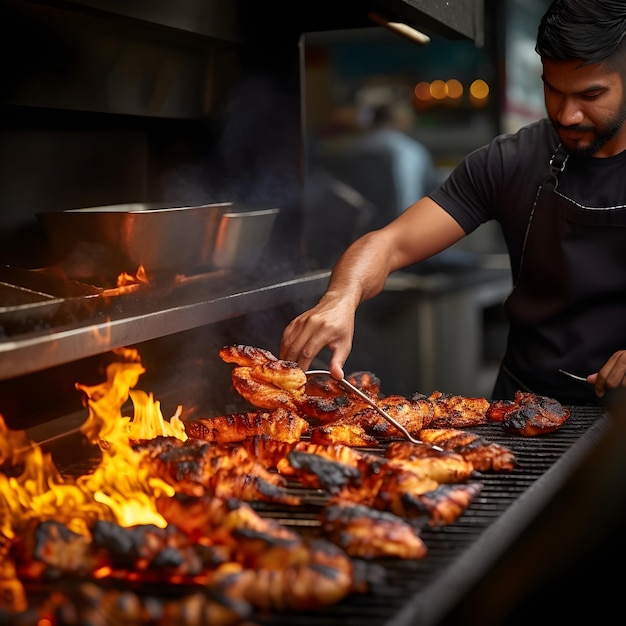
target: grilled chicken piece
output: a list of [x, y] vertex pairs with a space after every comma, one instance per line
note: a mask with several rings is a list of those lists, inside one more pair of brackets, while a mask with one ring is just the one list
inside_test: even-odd
[[[389, 510], [397, 513], [396, 501], [400, 501], [408, 494], [420, 495], [438, 487], [438, 482], [430, 478], [422, 476], [412, 471], [394, 468], [386, 464], [379, 465], [368, 465], [361, 468], [361, 476], [358, 480], [348, 481], [337, 495], [350, 501], [367, 505], [382, 510]], [[408, 513], [405, 517], [411, 517]]]
[[[173, 624], [189, 626], [242, 626], [248, 622], [243, 621], [252, 614], [252, 608], [247, 602], [232, 600], [222, 594], [213, 593], [205, 588], [200, 592], [187, 595], [181, 598], [158, 598], [153, 595], [137, 594], [128, 589], [122, 590], [109, 588], [91, 583], [83, 583], [64, 590], [56, 590], [40, 604], [41, 617], [31, 623], [78, 624], [100, 626], [119, 624], [139, 626], [145, 624], [158, 625]], [[16, 623], [22, 623], [22, 619], [16, 618]]]
[[459, 454], [473, 465], [475, 470], [483, 472], [493, 471], [498, 472], [508, 472], [514, 469], [516, 462], [514, 453], [505, 446], [492, 442], [479, 435], [459, 429], [424, 429], [418, 433], [419, 440]]
[[259, 501], [280, 503], [292, 506], [297, 506], [301, 504], [301, 498], [291, 494], [284, 488], [253, 474], [240, 473], [240, 470], [231, 469], [215, 472], [207, 488], [208, 492], [216, 496], [224, 498], [238, 498], [248, 501]]
[[357, 371], [350, 374], [346, 377], [347, 381], [362, 391], [366, 393], [371, 397], [376, 398], [380, 396], [381, 390], [381, 380], [373, 373], [369, 371]]
[[310, 424], [293, 410], [284, 408], [278, 408], [272, 411], [252, 411], [208, 418], [199, 418], [185, 423], [185, 431], [189, 438], [222, 444], [242, 441], [248, 437], [256, 435], [265, 435], [280, 441], [299, 441], [302, 435], [308, 431]]
[[427, 547], [412, 525], [400, 517], [392, 513], [375, 509], [356, 503], [339, 499], [331, 499], [321, 513], [321, 529], [332, 541], [346, 551], [350, 556], [368, 559], [383, 557], [395, 557], [405, 559], [421, 559], [427, 556]]
[[[411, 434], [415, 434], [430, 424], [433, 417], [432, 404], [423, 399], [410, 400], [400, 395], [390, 395], [376, 401], [377, 405], [407, 430]], [[399, 437], [403, 436], [398, 429], [379, 414], [374, 408], [368, 406], [354, 415], [353, 420], [359, 422], [368, 434], [377, 437]]]
[[156, 502], [158, 511], [167, 521], [181, 529], [194, 540], [209, 540], [212, 545], [225, 545], [235, 547], [236, 541], [233, 534], [235, 530], [249, 529], [275, 537], [290, 540], [299, 538], [298, 534], [276, 521], [269, 518], [263, 518], [246, 502], [234, 498], [226, 499], [205, 495], [199, 497], [177, 494], [172, 497], [160, 496]]
[[[379, 439], [402, 436], [399, 430], [384, 418], [372, 407], [363, 403], [365, 406], [355, 412], [337, 420], [321, 426], [311, 428], [311, 440], [317, 443], [340, 443], [344, 445], [362, 447], [377, 447], [380, 443]], [[431, 403], [426, 399], [409, 400], [401, 395], [391, 395], [376, 400], [378, 406], [384, 410], [410, 433], [415, 434], [430, 424], [433, 414]]]
[[245, 439], [240, 443], [247, 451], [247, 452], [267, 469], [275, 469], [281, 460], [285, 458], [289, 452], [299, 445], [299, 442], [285, 441], [278, 440], [266, 435], [256, 435]]
[[[270, 352], [243, 345], [224, 346], [219, 353], [223, 360], [237, 364], [231, 374], [232, 385], [240, 395], [254, 406], [271, 410], [282, 408], [297, 410], [302, 414], [323, 422], [333, 421], [351, 414], [366, 405], [360, 398], [349, 395], [338, 383], [327, 376], [313, 375], [310, 380], [297, 363], [278, 359]], [[351, 382], [366, 392], [378, 395], [380, 388], [380, 381], [370, 372], [355, 372], [349, 378]]]
[[432, 527], [447, 525], [455, 521], [470, 505], [482, 489], [482, 483], [476, 481], [468, 483], [454, 484], [445, 483], [438, 486], [434, 489], [425, 493], [417, 495], [408, 492], [403, 499], [394, 499], [391, 510], [398, 515], [405, 517], [420, 518], [426, 520], [428, 525]]
[[[433, 409], [433, 417], [430, 423], [423, 426], [434, 428], [460, 428], [484, 424], [488, 422], [487, 414], [490, 404], [486, 398], [478, 397], [468, 397], [450, 394], [445, 394], [439, 391], [434, 391], [427, 399], [431, 402]], [[426, 397], [419, 394], [414, 394], [411, 399], [415, 400]]]
[[482, 488], [482, 484], [478, 482], [451, 484], [441, 484], [431, 478], [422, 476], [415, 472], [398, 468], [388, 464], [368, 473], [363, 471], [360, 481], [350, 481], [337, 493], [337, 497], [385, 511], [391, 512], [416, 523], [437, 526], [450, 523], [462, 514]]
[[[326, 459], [358, 467], [363, 463], [385, 463], [386, 461], [380, 457], [374, 454], [370, 454], [342, 444], [319, 444], [312, 442], [301, 441], [294, 446], [293, 450], [301, 452], [320, 456]], [[280, 474], [284, 476], [293, 476], [298, 473], [291, 465], [288, 458], [284, 458], [277, 463], [276, 467]]]
[[554, 399], [529, 392], [517, 390], [513, 401], [497, 401], [493, 402], [488, 413], [489, 419], [501, 422], [503, 429], [508, 432], [523, 436], [536, 436], [550, 433], [560, 429], [570, 415], [570, 411]]
[[266, 409], [286, 408], [295, 409], [296, 405], [294, 401], [297, 397], [303, 396], [307, 379], [305, 372], [295, 362], [277, 359], [273, 354], [268, 351], [244, 345], [239, 344], [223, 347], [218, 353], [224, 361], [238, 364], [231, 373], [231, 379], [234, 387], [241, 396], [255, 406]]
[[497, 400], [492, 402], [487, 412], [487, 417], [490, 422], [503, 422], [505, 416], [518, 408], [518, 404], [512, 400]]
[[[325, 374], [311, 374], [308, 378], [305, 390], [307, 395], [315, 396], [328, 399], [336, 399], [348, 395], [349, 391], [336, 380]], [[379, 398], [381, 389], [381, 381], [376, 375], [369, 371], [357, 371], [348, 375], [346, 379], [348, 382], [373, 398]]]
[[171, 577], [194, 577], [200, 575], [210, 565], [200, 550], [182, 530], [173, 525], [162, 528], [152, 525], [140, 525], [132, 527], [124, 527], [109, 521], [97, 520], [90, 529], [91, 536], [75, 533], [62, 523], [53, 521], [41, 522], [28, 533], [21, 537], [14, 549], [17, 558], [19, 575], [22, 580], [40, 580], [52, 577], [57, 577], [61, 574], [78, 577], [94, 576], [97, 571], [105, 568], [120, 572], [132, 572], [146, 582], [167, 579]]
[[[380, 445], [379, 438], [398, 437], [402, 435], [398, 429], [373, 408], [364, 402], [362, 408], [353, 413], [348, 410], [347, 415], [324, 425], [311, 428], [311, 441], [323, 444], [340, 443], [347, 446], [364, 447], [376, 447]], [[406, 429], [410, 433], [416, 435], [422, 428], [426, 428], [431, 422], [433, 414], [431, 403], [426, 399], [409, 400], [403, 396], [397, 395], [391, 395], [376, 400], [377, 405]]]
[[438, 450], [429, 445], [421, 445], [406, 441], [390, 442], [385, 451], [385, 456], [388, 460], [388, 464], [393, 467], [398, 467], [411, 470], [428, 477], [441, 483], [458, 483], [469, 479], [474, 469], [473, 464], [461, 455], [454, 452]]
[[[297, 395], [303, 395], [307, 381], [306, 373], [295, 362], [283, 360], [276, 360], [250, 368], [250, 375], [256, 380], [261, 383], [269, 384]], [[234, 368], [239, 371], [242, 368]]]
[[235, 344], [222, 347], [218, 353], [221, 359], [225, 362], [230, 363], [234, 363], [240, 366], [249, 367], [253, 367], [266, 364], [277, 359], [271, 352], [257, 347], [241, 344]]
[[360, 469], [356, 466], [329, 459], [314, 453], [292, 450], [288, 455], [284, 462], [279, 463], [278, 469], [291, 474], [304, 486], [316, 489], [323, 489], [329, 493], [334, 494], [339, 493], [349, 482], [358, 482], [361, 478]]
[[[312, 375], [308, 379], [304, 395], [297, 399], [298, 409], [309, 418], [313, 418], [323, 423], [328, 423], [350, 418], [361, 409], [369, 406], [363, 399], [341, 386], [339, 382], [326, 375]], [[380, 396], [380, 380], [373, 373], [366, 371], [358, 371], [347, 376], [346, 380], [376, 401]]]
[[351, 559], [342, 549], [328, 541], [319, 539], [309, 542], [306, 562], [278, 569], [245, 569], [225, 568], [222, 576], [219, 571], [215, 579], [220, 589], [230, 597], [243, 600], [263, 611], [295, 609], [302, 610], [314, 610], [335, 604], [354, 591], [358, 590], [354, 567]]
[[291, 390], [285, 390], [265, 381], [261, 381], [253, 375], [253, 368], [245, 367], [235, 367], [231, 374], [231, 380], [236, 391], [246, 400], [251, 404], [257, 407], [264, 409], [272, 410], [280, 408], [294, 410], [298, 409], [294, 397], [294, 392]]
[[[260, 463], [251, 457], [243, 447], [232, 448], [216, 446], [200, 440], [190, 439], [184, 442], [174, 437], [162, 438], [161, 443], [152, 451], [147, 443], [140, 448], [145, 454], [146, 462], [149, 462], [154, 474], [174, 486], [177, 492], [193, 495], [202, 495], [205, 491], [219, 497], [234, 497], [252, 501], [278, 502], [291, 505], [297, 505], [301, 502], [299, 498], [289, 494], [285, 488], [286, 480], [275, 472], [270, 472]], [[166, 440], [170, 442], [170, 447], [163, 447]]]
[[328, 398], [312, 395], [305, 394], [297, 398], [293, 398], [299, 412], [305, 416], [323, 424], [334, 423], [343, 419], [349, 419], [359, 410], [368, 405], [360, 398], [349, 397], [345, 395], [334, 398]]
[[379, 442], [376, 437], [368, 434], [362, 425], [353, 420], [340, 420], [321, 426], [310, 428], [311, 442], [319, 444], [342, 444], [347, 446], [360, 447], [375, 447], [379, 446]]

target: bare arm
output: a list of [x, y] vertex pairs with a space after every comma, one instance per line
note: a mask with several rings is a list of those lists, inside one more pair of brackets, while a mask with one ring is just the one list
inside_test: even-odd
[[295, 318], [284, 330], [281, 343], [280, 354], [282, 359], [296, 361], [303, 370], [308, 369], [314, 357], [326, 346], [332, 351], [330, 370], [334, 378], [340, 379], [344, 377], [343, 366], [351, 350], [354, 333], [354, 316], [360, 303], [380, 293], [390, 273], [427, 258], [445, 249], [463, 237], [465, 233], [456, 221], [435, 202], [426, 197], [415, 203], [384, 228], [368, 233], [353, 243], [342, 255], [334, 268], [326, 291], [317, 305]]

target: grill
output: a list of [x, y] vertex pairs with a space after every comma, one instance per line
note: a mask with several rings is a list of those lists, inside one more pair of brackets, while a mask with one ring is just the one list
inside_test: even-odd
[[[370, 569], [373, 582], [369, 593], [350, 595], [338, 604], [316, 611], [296, 612], [279, 612], [254, 616], [253, 621], [260, 626], [331, 626], [335, 624], [361, 626], [405, 626], [411, 624], [429, 625], [445, 623], [447, 614], [469, 596], [474, 603], [482, 601], [477, 587], [481, 580], [507, 552], [591, 453], [606, 436], [612, 423], [609, 413], [596, 407], [570, 407], [571, 417], [559, 431], [543, 437], [525, 438], [506, 434], [496, 423], [470, 429], [490, 440], [508, 446], [517, 456], [517, 467], [510, 473], [476, 473], [484, 489], [461, 517], [449, 526], [423, 529], [422, 536], [430, 552], [425, 559], [416, 561], [385, 559], [364, 563], [366, 570]], [[319, 533], [318, 514], [326, 499], [323, 493], [293, 483], [289, 490], [303, 499], [300, 507], [256, 502], [254, 507], [263, 516], [270, 517], [308, 537]], [[68, 445], [69, 438], [61, 436], [41, 445], [50, 447], [65, 473], [83, 473], [89, 465], [89, 459], [78, 462], [75, 445]], [[490, 597], [483, 606], [497, 611], [498, 599]], [[491, 623], [481, 615], [482, 623]], [[61, 465], [64, 456], [68, 464]]]
[[[322, 626], [338, 624], [360, 626], [402, 626], [410, 624], [436, 624], [490, 568], [542, 509], [569, 477], [573, 469], [606, 432], [610, 420], [598, 408], [572, 407], [572, 415], [561, 430], [546, 437], [526, 438], [508, 435], [496, 424], [473, 429], [490, 440], [507, 446], [515, 452], [519, 464], [513, 472], [502, 474], [477, 474], [484, 486], [482, 491], [462, 516], [454, 523], [437, 529], [424, 529], [422, 537], [429, 549], [428, 557], [421, 561], [380, 560], [385, 570], [384, 581], [373, 585], [370, 594], [350, 596], [340, 603], [321, 612], [304, 614], [294, 613], [275, 615], [257, 620], [261, 625], [270, 626], [288, 623], [293, 626]], [[294, 512], [273, 506], [258, 508], [262, 513], [276, 518], [286, 525], [310, 528], [314, 523], [312, 512], [303, 510]], [[312, 492], [306, 494], [312, 502], [319, 501], [319, 494]]]
[[[113, 348], [140, 343], [142, 355], [163, 369], [153, 382], [162, 385], [148, 385], [162, 402], [191, 407], [198, 399], [200, 416], [245, 409], [232, 406], [228, 386], [231, 367], [216, 368], [214, 355], [218, 347], [234, 341], [259, 345], [259, 331], [268, 337], [292, 317], [291, 305], [317, 299], [329, 279], [327, 270], [267, 282], [220, 273], [182, 277], [175, 285], [157, 285], [119, 294], [50, 292], [50, 298], [0, 313], [1, 322], [11, 319], [17, 326], [0, 345], [5, 358], [0, 360], [2, 407], [11, 429], [32, 428], [32, 438], [51, 451], [62, 473], [86, 473], [94, 462], [75, 443], [85, 411], [68, 412], [75, 403], [74, 381], [86, 382], [87, 373], [100, 371], [100, 357]], [[497, 423], [472, 429], [490, 440], [510, 447], [517, 457], [517, 468], [511, 473], [477, 475], [484, 488], [464, 514], [452, 525], [421, 532], [430, 553], [420, 561], [386, 559], [364, 564], [372, 582], [369, 593], [350, 595], [338, 604], [316, 611], [275, 612], [252, 617], [258, 626], [334, 626], [396, 626], [448, 624], [451, 616], [473, 614], [482, 625], [502, 623], [497, 619], [514, 604], [525, 587], [531, 586], [537, 571], [508, 573], [505, 564], [526, 562], [517, 545], [586, 458], [605, 439], [610, 426], [626, 423], [626, 417], [612, 421], [609, 410], [593, 407], [570, 407], [571, 417], [559, 431], [543, 437], [524, 438], [506, 434]], [[318, 515], [326, 500], [323, 493], [294, 484], [289, 489], [304, 501], [300, 507], [262, 503], [253, 505], [261, 515], [275, 519], [306, 536], [319, 534]], [[46, 292], [28, 273], [5, 281], [10, 288], [21, 284], [41, 294]], [[52, 302], [74, 315], [48, 318], [40, 312]], [[544, 545], [534, 562], [543, 565], [562, 558]], [[609, 494], [611, 480], [603, 480], [605, 499], [620, 502], [623, 486]], [[505, 590], [492, 584], [503, 566], [507, 575]], [[592, 526], [598, 521], [598, 513], [582, 502]], [[167, 588], [168, 595], [180, 595], [188, 590]], [[31, 589], [33, 599], [51, 591]], [[579, 520], [575, 531], [589, 535]], [[580, 503], [576, 500], [576, 521], [581, 519]], [[174, 345], [163, 339], [176, 333]], [[154, 591], [144, 587], [138, 591], [150, 595]], [[168, 366], [177, 370], [171, 381]], [[60, 393], [49, 393], [60, 382]], [[194, 387], [202, 379], [202, 392]], [[622, 510], [616, 519], [626, 519]], [[162, 598], [165, 588], [155, 594]], [[621, 451], [613, 456], [621, 461]]]

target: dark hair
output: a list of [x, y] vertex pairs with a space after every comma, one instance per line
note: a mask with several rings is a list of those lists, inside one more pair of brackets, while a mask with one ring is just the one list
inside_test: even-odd
[[580, 60], [585, 64], [601, 63], [608, 60], [613, 61], [624, 49], [624, 37], [626, 33], [626, 0], [554, 0], [540, 21], [535, 49], [541, 58], [559, 62]]

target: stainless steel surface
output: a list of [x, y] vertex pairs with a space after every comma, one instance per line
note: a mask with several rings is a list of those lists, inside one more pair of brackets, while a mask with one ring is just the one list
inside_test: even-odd
[[149, 297], [142, 306], [135, 305], [106, 319], [87, 320], [79, 324], [30, 333], [16, 337], [10, 337], [0, 341], [0, 379], [8, 379], [126, 346], [232, 318], [240, 315], [323, 294], [331, 272], [324, 270], [241, 289], [224, 287], [213, 296], [207, 296], [200, 285], [194, 286], [167, 300], [168, 304], [161, 307], [159, 302], [152, 302]]
[[[405, 438], [411, 442], [417, 444], [423, 444], [423, 442], [415, 438], [409, 433], [405, 427], [398, 422], [384, 410], [373, 400], [359, 389], [344, 378], [337, 382], [363, 400], [380, 414], [387, 422], [391, 424], [402, 433]], [[331, 376], [330, 371], [324, 370], [307, 370], [306, 375], [312, 375], [321, 374]], [[431, 446], [436, 449], [442, 451], [442, 448], [435, 446]]]
[[575, 374], [565, 370], [559, 368], [558, 371], [563, 374], [573, 379], [586, 384], [590, 384], [586, 379], [586, 377], [578, 375]]
[[211, 258], [212, 266], [220, 269], [244, 267], [251, 266], [259, 257], [269, 239], [274, 223], [279, 212], [278, 208], [270, 208], [251, 211], [227, 212], [222, 217], [212, 251], [206, 251], [205, 256]]
[[71, 278], [74, 265], [82, 267], [82, 258], [97, 263], [99, 271], [105, 270], [116, 274], [122, 272], [135, 273], [140, 265], [150, 274], [185, 272], [211, 264], [216, 239], [223, 215], [232, 209], [232, 203], [224, 202], [192, 206], [179, 206], [169, 207], [162, 204], [142, 203], [121, 204], [37, 213], [37, 217], [43, 224], [57, 262], [65, 264]]

